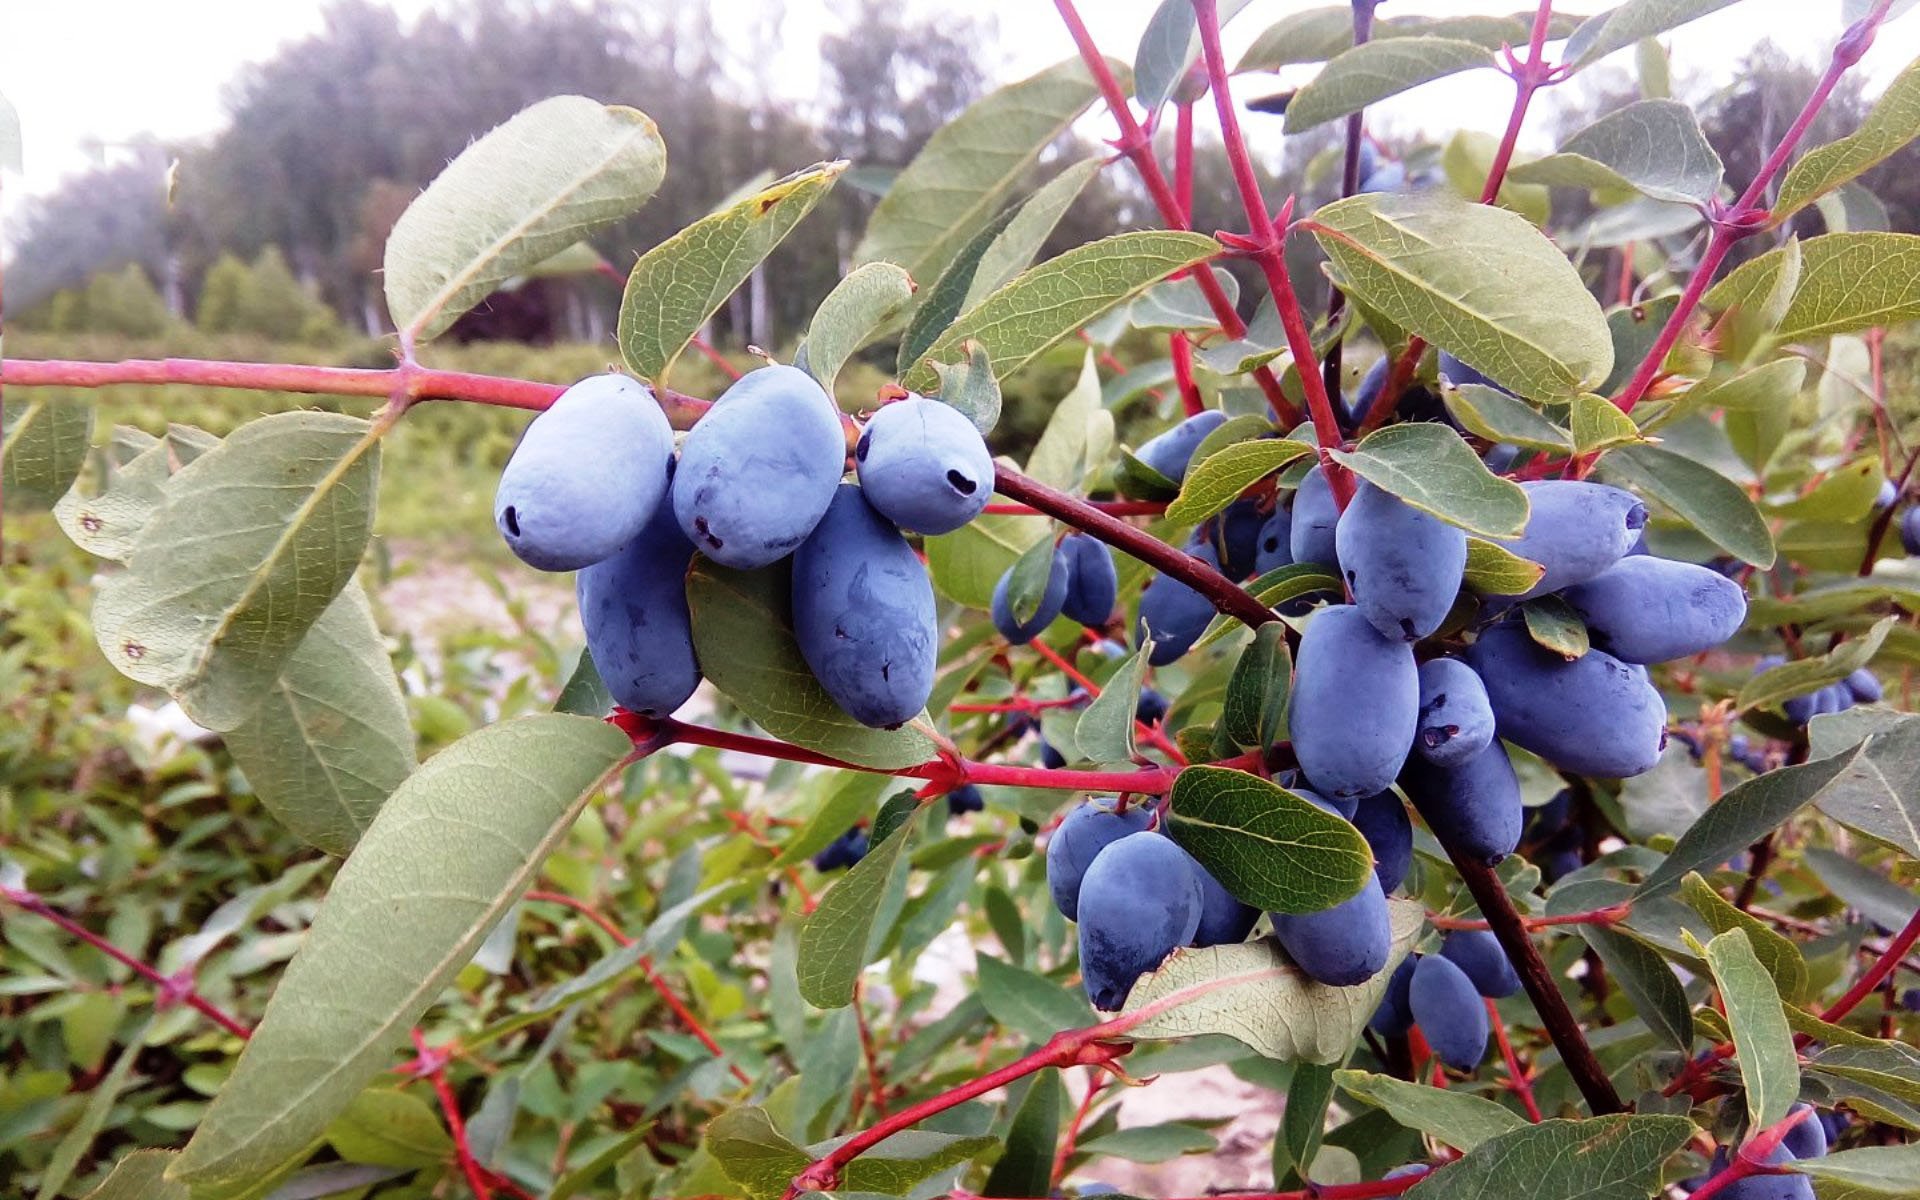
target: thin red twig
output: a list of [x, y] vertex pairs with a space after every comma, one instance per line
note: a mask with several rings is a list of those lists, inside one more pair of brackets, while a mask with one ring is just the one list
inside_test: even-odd
[[431, 1064], [425, 1074], [438, 1098], [454, 1145], [457, 1162], [477, 1200], [492, 1200], [492, 1191], [487, 1172], [474, 1155], [458, 1103], [446, 1075], [445, 1054], [430, 1048], [420, 1030], [412, 1030], [413, 1043], [422, 1062]]
[[[1624, 902], [1613, 906], [1568, 914], [1519, 917], [1521, 926], [1528, 930], [1569, 925], [1590, 925], [1609, 926], [1623, 921], [1630, 914], [1631, 904]], [[1488, 920], [1458, 917], [1440, 913], [1429, 913], [1429, 921], [1436, 928], [1444, 930], [1489, 930], [1493, 927]]]
[[738, 381], [741, 377], [742, 373], [706, 340], [696, 336], [689, 341], [691, 345], [721, 371], [730, 380]]
[[1511, 1088], [1519, 1097], [1532, 1122], [1537, 1123], [1544, 1119], [1533, 1092], [1530, 1075], [1518, 1060], [1503, 1020], [1493, 999], [1489, 998], [1484, 1001], [1490, 1024], [1503, 1058]]

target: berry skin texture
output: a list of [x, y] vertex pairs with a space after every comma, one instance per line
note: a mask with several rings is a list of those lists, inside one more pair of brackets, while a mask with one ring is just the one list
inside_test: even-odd
[[915, 396], [884, 405], [866, 425], [855, 447], [857, 476], [871, 506], [902, 529], [930, 535], [949, 533], [971, 522], [987, 504], [993, 490], [994, 469], [991, 455], [977, 428], [954, 407], [936, 400]]
[[1697, 565], [1649, 556], [1628, 556], [1589, 581], [1566, 589], [1562, 597], [1584, 618], [1594, 645], [1626, 663], [1651, 664], [1682, 658], [1716, 647], [1736, 633], [1747, 615], [1746, 595], [1740, 585], [1717, 572]]
[[1438, 767], [1417, 756], [1410, 757], [1401, 778], [1402, 786], [1436, 837], [1470, 857], [1493, 866], [1513, 852], [1520, 839], [1524, 813], [1519, 784], [1504, 746], [1495, 740], [1476, 757], [1458, 766]]
[[1211, 542], [1220, 561], [1222, 573], [1237, 581], [1247, 578], [1255, 569], [1265, 518], [1255, 500], [1241, 500], [1235, 502], [1206, 524]]
[[1237, 944], [1245, 941], [1259, 917], [1259, 910], [1240, 901], [1185, 849], [1181, 848], [1199, 885], [1202, 899], [1201, 918], [1189, 944], [1195, 947]]
[[1884, 693], [1881, 683], [1869, 668], [1860, 668], [1849, 675], [1842, 683], [1857, 703], [1877, 703], [1883, 699]]
[[516, 557], [539, 570], [576, 571], [612, 556], [636, 536], [660, 506], [669, 486], [674, 435], [650, 390], [640, 380], [609, 374], [591, 377], [570, 387], [528, 425], [500, 478], [494, 501], [494, 521]]
[[991, 604], [992, 621], [1000, 634], [1013, 644], [1022, 645], [1029, 643], [1061, 615], [1069, 590], [1070, 571], [1064, 552], [1056, 547], [1039, 606], [1031, 618], [1023, 623], [1016, 619], [1009, 596], [1014, 568], [1010, 566], [997, 582]]
[[1151, 725], [1164, 720], [1170, 706], [1164, 695], [1151, 688], [1142, 688], [1136, 704], [1135, 719], [1143, 724]]
[[769, 365], [749, 372], [726, 390], [683, 442], [673, 498], [675, 514], [683, 530], [703, 554], [722, 565], [744, 570], [765, 566], [791, 554], [813, 530], [834, 498], [844, 472], [845, 444], [838, 413], [830, 398], [806, 372], [785, 365]]
[[1414, 1021], [1408, 1006], [1409, 986], [1421, 956], [1410, 954], [1394, 969], [1378, 1007], [1369, 1020], [1369, 1028], [1380, 1035], [1389, 1037], [1404, 1036], [1412, 1029]]
[[1336, 523], [1336, 555], [1357, 605], [1383, 637], [1411, 642], [1432, 634], [1445, 619], [1459, 590], [1467, 555], [1466, 533], [1460, 528], [1446, 524], [1368, 482], [1360, 480], [1352, 501]]
[[792, 610], [796, 641], [811, 670], [834, 702], [862, 725], [892, 729], [919, 714], [931, 694], [937, 659], [937, 626], [931, 582], [927, 572], [900, 533], [866, 503], [857, 484], [840, 487], [824, 516], [793, 557]]
[[1293, 502], [1290, 532], [1290, 550], [1292, 561], [1299, 563], [1316, 563], [1332, 566], [1338, 563], [1336, 529], [1340, 513], [1322, 466], [1316, 466], [1307, 473], [1297, 491]]
[[1920, 507], [1911, 507], [1901, 517], [1898, 524], [1900, 541], [1907, 554], [1920, 556]]
[[1411, 648], [1402, 642], [1385, 640], [1354, 605], [1326, 606], [1309, 621], [1300, 642], [1288, 719], [1291, 739], [1300, 768], [1314, 788], [1338, 800], [1372, 795], [1387, 789], [1397, 775], [1414, 741], [1418, 714], [1419, 679]]
[[1111, 552], [1105, 544], [1090, 535], [1075, 532], [1062, 539], [1059, 548], [1066, 565], [1066, 594], [1061, 610], [1062, 614], [1088, 628], [1102, 628], [1112, 615], [1117, 602], [1118, 590], [1117, 572]]
[[1430, 955], [1422, 957], [1409, 984], [1408, 1008], [1436, 1056], [1448, 1066], [1461, 1071], [1473, 1071], [1485, 1056], [1490, 1030], [1486, 1009], [1470, 978], [1453, 962], [1444, 956]]
[[1218, 410], [1209, 410], [1188, 418], [1173, 428], [1151, 439], [1139, 447], [1135, 457], [1169, 480], [1178, 483], [1182, 481], [1192, 456], [1206, 436], [1225, 422], [1227, 414]]
[[[1788, 1131], [1780, 1143], [1796, 1160], [1822, 1157], [1828, 1152], [1829, 1142], [1827, 1131], [1817, 1112], [1813, 1112]], [[1802, 1102], [1794, 1105], [1790, 1110], [1790, 1114], [1810, 1109], [1811, 1105]]]
[[1269, 516], [1259, 531], [1252, 573], [1256, 576], [1292, 563], [1291, 536], [1292, 512], [1286, 508], [1279, 508]]
[[1523, 483], [1530, 505], [1530, 515], [1521, 537], [1501, 542], [1507, 549], [1546, 568], [1544, 575], [1521, 599], [1548, 594], [1594, 578], [1618, 562], [1633, 547], [1646, 521], [1646, 506], [1633, 494], [1608, 485], [1577, 481], [1552, 480]]
[[1153, 832], [1141, 832], [1119, 839], [1100, 851], [1086, 871], [1080, 890], [1078, 909], [1080, 964], [1086, 991], [1096, 1010], [1118, 1011], [1139, 976], [1156, 968], [1172, 951], [1193, 941], [1205, 902], [1188, 854], [1169, 839]]
[[1439, 766], [1457, 766], [1478, 756], [1493, 740], [1496, 725], [1484, 685], [1472, 668], [1456, 658], [1435, 658], [1419, 666], [1419, 714], [1415, 751], [1429, 762]]
[[972, 784], [966, 784], [948, 793], [946, 797], [948, 817], [969, 813], [982, 811], [985, 806], [984, 798], [977, 786]]
[[1384, 892], [1390, 893], [1400, 886], [1411, 868], [1413, 851], [1412, 825], [1400, 796], [1391, 791], [1384, 791], [1358, 800], [1350, 820], [1366, 840], [1375, 858], [1375, 871]]
[[611, 557], [582, 569], [576, 577], [576, 596], [592, 661], [614, 700], [627, 710], [655, 717], [669, 716], [690, 697], [702, 679], [693, 643], [684, 581], [695, 551], [675, 521], [669, 504], [662, 503], [633, 540]]
[[1521, 981], [1497, 939], [1489, 930], [1454, 930], [1448, 932], [1443, 941], [1441, 953], [1465, 973], [1481, 996], [1496, 999], [1504, 998], [1518, 992], [1522, 986]]
[[1357, 894], [1327, 910], [1305, 914], [1271, 914], [1276, 937], [1291, 959], [1312, 979], [1329, 986], [1344, 987], [1358, 985], [1384, 969], [1391, 950], [1391, 924], [1385, 896], [1376, 877], [1368, 876]]
[[1658, 762], [1665, 738], [1666, 707], [1643, 667], [1624, 663], [1597, 649], [1571, 662], [1535, 643], [1522, 626], [1510, 622], [1489, 628], [1465, 655], [1486, 686], [1500, 736], [1573, 773], [1602, 778], [1626, 778], [1645, 772]]
[[[1811, 1177], [1794, 1174], [1757, 1174], [1741, 1178], [1719, 1191], [1715, 1196], [1729, 1200], [1815, 1200]], [[1763, 1160], [1770, 1165], [1783, 1165], [1797, 1158], [1787, 1147], [1783, 1139]], [[1716, 1174], [1727, 1167], [1730, 1161], [1724, 1147], [1715, 1152], [1710, 1174]]]
[[1450, 353], [1442, 351], [1438, 359], [1438, 374], [1442, 380], [1457, 388], [1468, 385], [1484, 386], [1512, 394], [1485, 374], [1469, 366]]
[[1086, 873], [1098, 854], [1108, 845], [1124, 837], [1146, 830], [1151, 822], [1151, 810], [1139, 805], [1119, 813], [1106, 804], [1090, 801], [1071, 810], [1050, 836], [1046, 853], [1046, 867], [1049, 892], [1058, 910], [1070, 920], [1077, 919], [1078, 900]]
[[[1151, 637], [1155, 644], [1148, 663], [1154, 666], [1168, 665], [1186, 654], [1211, 621], [1215, 610], [1205, 597], [1182, 582], [1163, 576], [1156, 576], [1142, 592], [1136, 622], [1136, 645]], [[1216, 569], [1220, 565], [1215, 551], [1201, 539], [1190, 539], [1184, 549], [1191, 556]]]

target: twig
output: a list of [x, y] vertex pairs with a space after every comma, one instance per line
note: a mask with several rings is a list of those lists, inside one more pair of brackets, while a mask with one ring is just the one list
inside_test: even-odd
[[1529, 1074], [1520, 1064], [1495, 1001], [1488, 997], [1484, 1002], [1490, 1023], [1505, 1064], [1511, 1089], [1518, 1095], [1531, 1120], [1536, 1123], [1544, 1119], [1534, 1095]]

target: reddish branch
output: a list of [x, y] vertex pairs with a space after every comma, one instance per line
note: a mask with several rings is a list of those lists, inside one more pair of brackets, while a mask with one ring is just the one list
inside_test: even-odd
[[1543, 1117], [1533, 1092], [1530, 1075], [1519, 1061], [1494, 999], [1489, 998], [1484, 1001], [1491, 1027], [1494, 1033], [1508, 1074], [1509, 1086], [1519, 1097], [1531, 1121], [1538, 1123]]
[[[1150, 500], [1095, 501], [1084, 500], [1079, 502], [1093, 510], [1115, 517], [1138, 516], [1157, 516], [1163, 514], [1167, 507], [1167, 502]], [[1008, 502], [996, 502], [987, 504], [983, 511], [991, 515], [1043, 515], [1040, 510], [1028, 504]]]
[[191, 967], [170, 976], [49, 906], [36, 895], [24, 890], [0, 886], [0, 900], [47, 920], [104, 955], [125, 966], [156, 987], [155, 1008], [163, 1010], [177, 1003], [184, 1003], [243, 1041], [251, 1036], [251, 1028], [204, 997], [196, 989]]
[[[1101, 688], [1062, 655], [1038, 638], [1029, 644], [1040, 655], [1075, 683], [1086, 690], [1090, 697], [1098, 698]], [[1157, 725], [1150, 725], [1135, 718], [1134, 724], [1138, 737], [1166, 754], [1178, 766], [1187, 766], [1187, 758]]]
[[[698, 1019], [658, 975], [650, 956], [642, 955], [634, 964], [648, 984], [680, 1022], [717, 1058], [726, 1059], [726, 1053]], [[529, 901], [562, 905], [590, 920], [622, 948], [631, 947], [635, 940], [626, 934], [607, 916], [585, 902], [566, 894], [535, 889], [528, 891], [524, 898]], [[742, 1085], [751, 1086], [753, 1081], [737, 1064], [729, 1063], [729, 1070]]]
[[1674, 311], [1625, 388], [1613, 401], [1622, 411], [1630, 412], [1647, 393], [1724, 260], [1737, 242], [1763, 229], [1771, 220], [1765, 201], [1767, 190], [1781, 171], [1847, 71], [1855, 66], [1870, 46], [1893, 0], [1877, 0], [1870, 12], [1852, 25], [1837, 42], [1825, 71], [1803, 108], [1740, 197], [1730, 206], [1712, 203], [1706, 209], [1711, 228], [1708, 244]]
[[[1055, 4], [1120, 130], [1114, 146], [1133, 163], [1167, 227], [1184, 231], [1191, 228], [1177, 197], [1153, 151], [1151, 137], [1133, 115], [1123, 89], [1081, 19], [1072, 0], [1055, 0]], [[1190, 272], [1224, 332], [1231, 338], [1242, 338], [1247, 329], [1210, 267], [1204, 264]], [[1277, 377], [1264, 365], [1251, 373], [1278, 419], [1288, 427], [1297, 424], [1301, 417], [1299, 410], [1285, 397]]]
[[472, 1149], [468, 1132], [455, 1095], [447, 1076], [448, 1050], [429, 1047], [421, 1031], [416, 1029], [410, 1034], [416, 1050], [419, 1074], [428, 1080], [438, 1099], [454, 1145], [456, 1161], [476, 1200], [491, 1200], [494, 1186], [508, 1187], [516, 1196], [526, 1197], [527, 1193], [490, 1172], [479, 1162]]
[[1790, 1174], [1789, 1168], [1771, 1164], [1766, 1161], [1788, 1134], [1801, 1120], [1814, 1119], [1814, 1110], [1809, 1106], [1798, 1108], [1781, 1121], [1751, 1136], [1732, 1157], [1727, 1167], [1716, 1173], [1691, 1193], [1689, 1200], [1707, 1200], [1743, 1178], [1759, 1174]]
[[[1519, 917], [1521, 926], [1528, 931], [1557, 926], [1574, 925], [1591, 925], [1610, 926], [1625, 920], [1630, 913], [1630, 903], [1624, 902], [1613, 906], [1569, 914]], [[1429, 921], [1436, 928], [1444, 930], [1489, 930], [1493, 927], [1489, 920], [1457, 917], [1437, 913], [1429, 913]]]

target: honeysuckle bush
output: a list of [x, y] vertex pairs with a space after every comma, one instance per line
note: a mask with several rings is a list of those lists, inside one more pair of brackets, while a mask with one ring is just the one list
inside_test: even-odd
[[[386, 438], [426, 401], [544, 410], [559, 386], [422, 365], [420, 349], [464, 311], [645, 203], [668, 161], [645, 115], [574, 96], [538, 103], [469, 147], [397, 223], [383, 272], [399, 365], [356, 370], [217, 361], [6, 360], [5, 492], [10, 530], [60, 530], [75, 546], [10, 563], [2, 670], [27, 698], [6, 741], [3, 1158], [20, 1193], [113, 1197], [1047, 1195], [1090, 1187], [1089, 1158], [1157, 1160], [1216, 1149], [1205, 1121], [1121, 1129], [1116, 1087], [1220, 1064], [1285, 1096], [1271, 1188], [1295, 1196], [1906, 1196], [1920, 1176], [1915, 938], [1920, 937], [1920, 722], [1906, 711], [1919, 583], [1895, 538], [1917, 456], [1883, 372], [1884, 339], [1920, 314], [1916, 235], [1877, 228], [1860, 176], [1920, 133], [1920, 70], [1896, 75], [1859, 130], [1828, 147], [1800, 143], [1831, 89], [1905, 4], [1851, 0], [1826, 73], [1755, 179], [1727, 179], [1690, 110], [1667, 97], [1661, 35], [1729, 0], [1632, 0], [1590, 17], [1535, 11], [1442, 21], [1375, 14], [1372, 0], [1281, 16], [1235, 65], [1221, 51], [1217, 0], [1166, 0], [1148, 22], [1130, 70], [1092, 45], [1070, 0], [1056, 3], [1079, 54], [974, 104], [898, 175], [806, 336], [801, 364], [827, 390], [856, 353], [991, 430], [1003, 382], [1039, 362], [1081, 364], [1025, 463], [997, 462], [995, 506], [919, 547], [938, 597], [939, 666], [925, 713], [888, 729], [843, 714], [809, 672], [785, 608], [786, 564], [743, 572], [695, 558], [685, 582], [704, 698], [672, 717], [623, 712], [576, 648], [500, 640], [402, 682], [364, 579]], [[1515, 855], [1486, 855], [1422, 824], [1386, 915], [1387, 963], [1351, 987], [1316, 982], [1267, 931], [1375, 889], [1375, 838], [1308, 801], [1294, 660], [1316, 611], [1358, 584], [1313, 561], [1222, 573], [1228, 511], [1286, 512], [1314, 466], [1326, 506], [1373, 488], [1467, 538], [1460, 595], [1407, 655], [1466, 650], [1505, 612], [1500, 638], [1658, 686], [1666, 747], [1623, 780], [1583, 776], [1509, 745], [1532, 826]], [[1049, 901], [1044, 853], [1056, 822], [1088, 793], [1154, 807], [1158, 825], [1236, 898], [1272, 912], [1241, 943], [1175, 950], [1099, 1015], [1082, 996], [1074, 930]], [[1503, 546], [1528, 527], [1530, 481], [1599, 480], [1625, 491], [1653, 555], [1712, 566], [1744, 590], [1745, 622], [1727, 642], [1648, 669], [1613, 662], [1572, 603], [1528, 598], [1542, 567]], [[620, 311], [618, 355], [679, 431], [697, 426], [713, 397], [675, 389], [701, 325], [845, 171], [798, 163], [637, 257]], [[1389, 1022], [1399, 965], [1474, 930], [1490, 932], [1515, 986], [1485, 987], [1497, 1051], [1470, 1069], [1443, 1065], [1460, 1039]], [[1288, 133], [1343, 122], [1340, 197], [1318, 206], [1261, 194], [1230, 89], [1293, 64], [1322, 64], [1285, 105]], [[167, 383], [386, 400], [372, 418], [286, 407], [228, 431], [95, 429], [78, 388]], [[1366, 105], [1468, 69], [1509, 74], [1516, 96], [1506, 137], [1394, 155], [1365, 136]], [[1031, 615], [1054, 538], [1071, 527], [1118, 552], [1119, 615], [1094, 631], [1065, 620], [1011, 645], [985, 613], [1003, 576]], [[111, 719], [83, 690], [104, 662], [217, 735], [165, 763], [128, 746], [62, 770]], [[1645, 95], [1535, 158], [1514, 152], [1537, 92], [1632, 50]], [[1099, 170], [1137, 172], [1161, 220], [1029, 265], [1060, 213]], [[1248, 220], [1239, 231], [1185, 229], [1195, 117], [1217, 120]], [[1159, 420], [1224, 413], [1175, 475], [1163, 450], [1117, 443], [1113, 413], [1160, 392]], [[1187, 586], [1215, 613], [1181, 654], [1130, 639], [1144, 586]], [[1012, 190], [1061, 129], [1101, 104], [1118, 126], [1114, 157], [1066, 165], [1030, 196]], [[942, 980], [915, 965], [951, 929], [978, 953], [972, 976]], [[1340, 302], [1309, 313], [1287, 252], [1315, 250]], [[1166, 359], [1113, 367], [1111, 345], [1141, 328], [1165, 336]], [[809, 861], [860, 824], [868, 851], [841, 876]], [[1266, 291], [1240, 315], [1224, 259], [1253, 267]], [[1377, 694], [1304, 695], [1363, 726]], [[87, 622], [103, 658], [54, 679]], [[971, 784], [987, 807], [948, 823], [940, 798]], [[1175, 162], [1158, 161], [1150, 132], [1172, 123]], [[1509, 698], [1499, 732], [1535, 740]], [[26, 590], [37, 563], [62, 586]], [[1787, 232], [1811, 208], [1822, 233]]]

